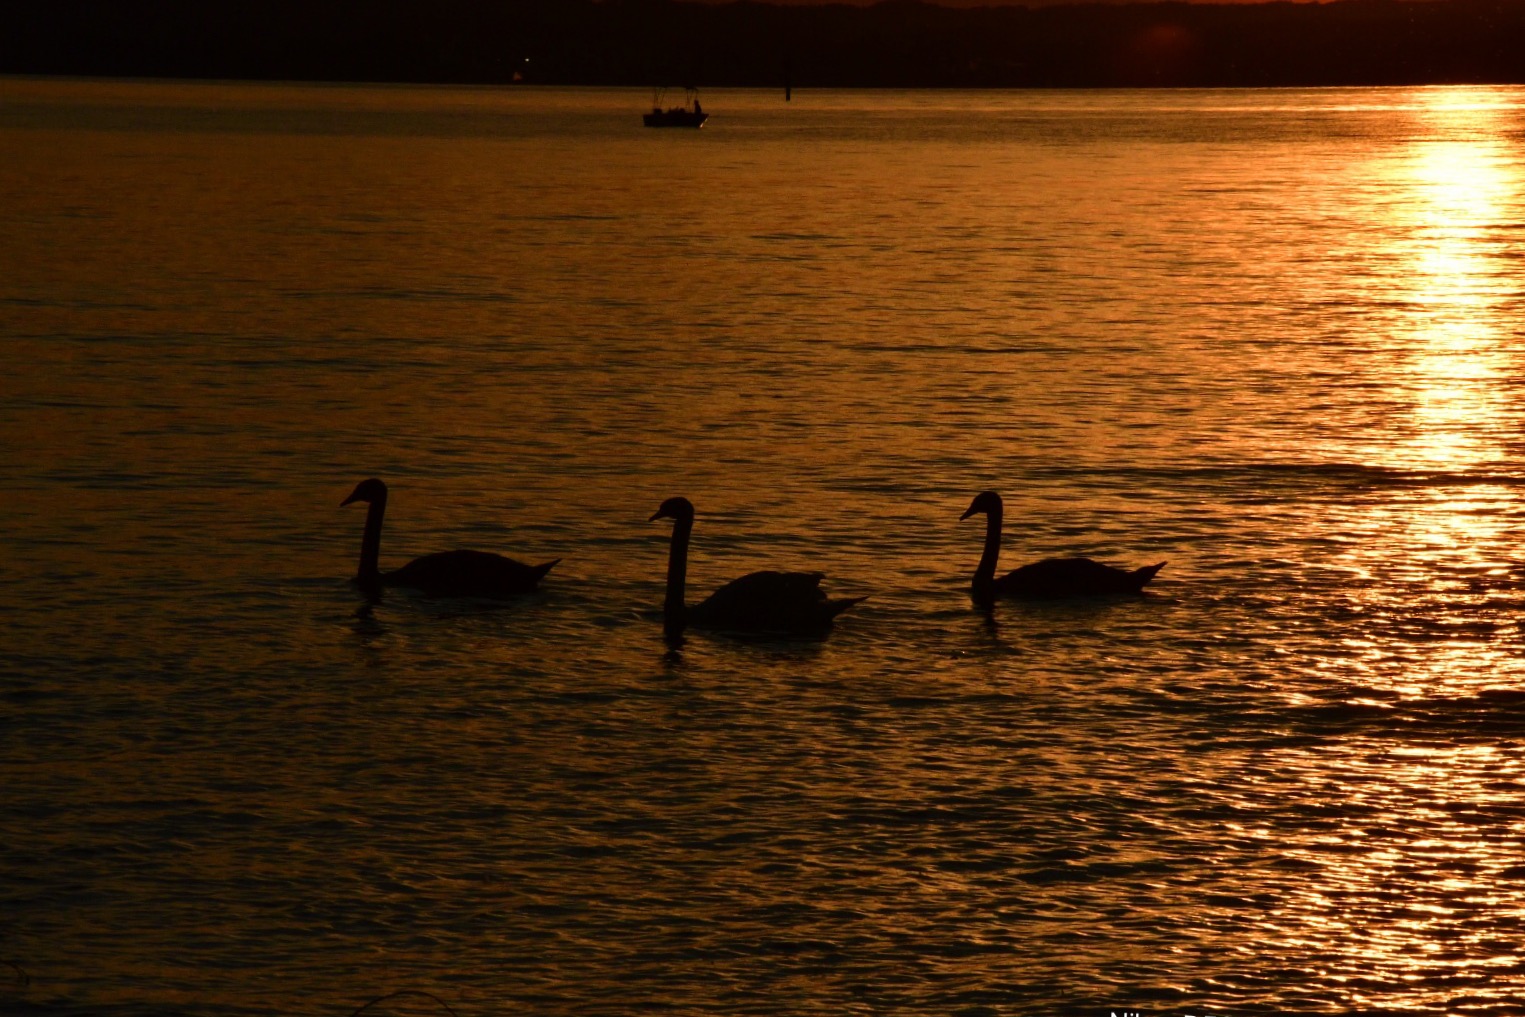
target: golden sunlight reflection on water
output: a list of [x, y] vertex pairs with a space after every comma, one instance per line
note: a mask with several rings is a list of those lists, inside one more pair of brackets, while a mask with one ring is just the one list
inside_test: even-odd
[[[1490, 817], [1513, 813], [1524, 775], [1517, 756], [1488, 745], [1433, 745], [1389, 746], [1365, 742], [1343, 759], [1346, 782], [1328, 789], [1331, 799], [1345, 803], [1352, 821], [1285, 850], [1289, 860], [1320, 872], [1319, 882], [1304, 884], [1268, 917], [1272, 933], [1308, 943], [1349, 942], [1360, 946], [1347, 960], [1330, 964], [1329, 976], [1353, 988], [1352, 1002], [1379, 1008], [1381, 996], [1394, 985], [1430, 983], [1431, 1006], [1459, 993], [1466, 984], [1486, 982], [1490, 969], [1510, 970], [1519, 964], [1513, 935], [1499, 930], [1525, 927], [1525, 904], [1508, 888], [1518, 873], [1517, 822], [1513, 836], [1490, 830]], [[1501, 925], [1466, 920], [1478, 908], [1487, 910]]]
[[1520, 391], [1516, 383], [1525, 361], [1509, 309], [1519, 298], [1518, 253], [1514, 247], [1524, 168], [1507, 138], [1515, 112], [1486, 95], [1449, 90], [1419, 90], [1413, 114], [1426, 130], [1385, 163], [1384, 174], [1400, 197], [1374, 209], [1385, 249], [1373, 261], [1392, 267], [1384, 281], [1396, 310], [1380, 319], [1382, 331], [1371, 337], [1366, 367], [1398, 419], [1365, 449], [1371, 461], [1387, 468], [1433, 475], [1435, 482], [1338, 509], [1339, 526], [1352, 536], [1337, 559], [1371, 581], [1351, 594], [1357, 609], [1422, 639], [1420, 643], [1397, 657], [1383, 641], [1362, 641], [1345, 663], [1364, 670], [1373, 684], [1407, 695], [1460, 694], [1489, 686], [1512, 664], [1512, 650], [1490, 638], [1518, 603], [1513, 510], [1517, 488], [1488, 480], [1517, 454]]
[[1422, 115], [1449, 140], [1419, 140], [1403, 165], [1413, 196], [1392, 225], [1396, 243], [1409, 261], [1410, 300], [1414, 316], [1407, 326], [1414, 338], [1415, 354], [1409, 370], [1417, 400], [1417, 436], [1405, 466], [1463, 469], [1502, 455], [1488, 422], [1498, 418], [1521, 359], [1513, 336], [1505, 333], [1497, 309], [1518, 296], [1518, 263], [1513, 263], [1508, 209], [1518, 200], [1522, 170], [1499, 139], [1508, 126], [1500, 109], [1466, 95], [1429, 91]]

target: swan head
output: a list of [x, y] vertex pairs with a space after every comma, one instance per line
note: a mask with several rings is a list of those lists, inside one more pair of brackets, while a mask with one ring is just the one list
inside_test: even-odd
[[973, 515], [983, 513], [988, 515], [993, 514], [998, 514], [1002, 512], [1002, 499], [998, 493], [991, 491], [986, 491], [979, 494], [974, 498], [969, 507], [960, 518], [961, 522]]
[[665, 518], [676, 520], [687, 520], [691, 521], [694, 517], [694, 507], [688, 499], [679, 496], [667, 499], [662, 503], [657, 512], [652, 515], [648, 521], [653, 521]]
[[372, 503], [385, 501], [387, 496], [387, 488], [384, 482], [376, 478], [370, 478], [359, 483], [348, 497], [341, 502], [341, 507], [356, 502]]

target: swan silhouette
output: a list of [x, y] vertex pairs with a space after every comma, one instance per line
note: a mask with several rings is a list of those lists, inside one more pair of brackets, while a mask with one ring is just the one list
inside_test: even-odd
[[388, 496], [387, 485], [379, 479], [371, 478], [359, 483], [351, 494], [341, 502], [341, 507], [356, 502], [366, 502], [369, 506], [362, 543], [359, 571], [355, 581], [364, 588], [375, 589], [384, 586], [407, 587], [438, 595], [480, 597], [505, 597], [534, 591], [542, 578], [560, 559], [532, 567], [496, 554], [470, 550], [455, 550], [431, 554], [417, 558], [396, 570], [381, 572], [379, 568], [380, 533]]
[[664, 610], [664, 628], [670, 638], [679, 635], [686, 626], [746, 632], [801, 635], [824, 634], [838, 615], [865, 597], [829, 599], [819, 587], [823, 573], [760, 571], [735, 579], [692, 607], [684, 605], [687, 558], [695, 511], [688, 498], [675, 497], [667, 499], [648, 521], [666, 518], [675, 521], [671, 538]]
[[1026, 565], [997, 578], [995, 573], [1000, 547], [1003, 517], [1003, 502], [998, 493], [987, 491], [977, 495], [960, 520], [982, 512], [988, 517], [983, 554], [973, 576], [972, 589], [977, 600], [988, 602], [999, 597], [1018, 599], [1057, 599], [1139, 593], [1166, 563], [1162, 562], [1129, 571], [1106, 565], [1084, 557], [1047, 559]]

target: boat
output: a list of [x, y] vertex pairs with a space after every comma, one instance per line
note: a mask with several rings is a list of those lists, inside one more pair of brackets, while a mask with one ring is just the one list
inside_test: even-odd
[[658, 88], [655, 93], [651, 112], [643, 114], [643, 124], [648, 127], [685, 127], [696, 128], [701, 127], [710, 115], [703, 111], [698, 98], [698, 89], [686, 86], [684, 90], [685, 95], [683, 105], [664, 108], [666, 89]]

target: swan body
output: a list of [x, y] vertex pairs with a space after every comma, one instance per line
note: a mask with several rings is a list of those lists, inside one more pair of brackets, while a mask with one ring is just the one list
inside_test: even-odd
[[1023, 566], [997, 577], [995, 571], [999, 554], [1003, 517], [1003, 502], [997, 493], [988, 491], [977, 495], [960, 520], [979, 513], [987, 514], [987, 526], [984, 550], [971, 584], [976, 599], [987, 601], [1000, 597], [1035, 600], [1138, 594], [1166, 563], [1162, 562], [1132, 570], [1119, 569], [1084, 557], [1046, 559]]
[[865, 598], [828, 598], [820, 586], [824, 573], [760, 571], [732, 580], [695, 606], [684, 605], [687, 557], [695, 510], [685, 497], [668, 498], [649, 521], [665, 518], [675, 520], [670, 548], [663, 624], [669, 636], [677, 636], [688, 626], [717, 630], [801, 635], [822, 634], [831, 627], [834, 617]]
[[340, 505], [345, 506], [355, 502], [365, 502], [369, 505], [363, 539], [359, 571], [355, 581], [363, 587], [400, 586], [438, 595], [496, 598], [533, 592], [541, 580], [560, 559], [534, 566], [530, 566], [500, 555], [472, 550], [453, 550], [422, 556], [397, 569], [385, 572], [379, 570], [380, 533], [388, 495], [385, 482], [372, 478], [361, 482]]

